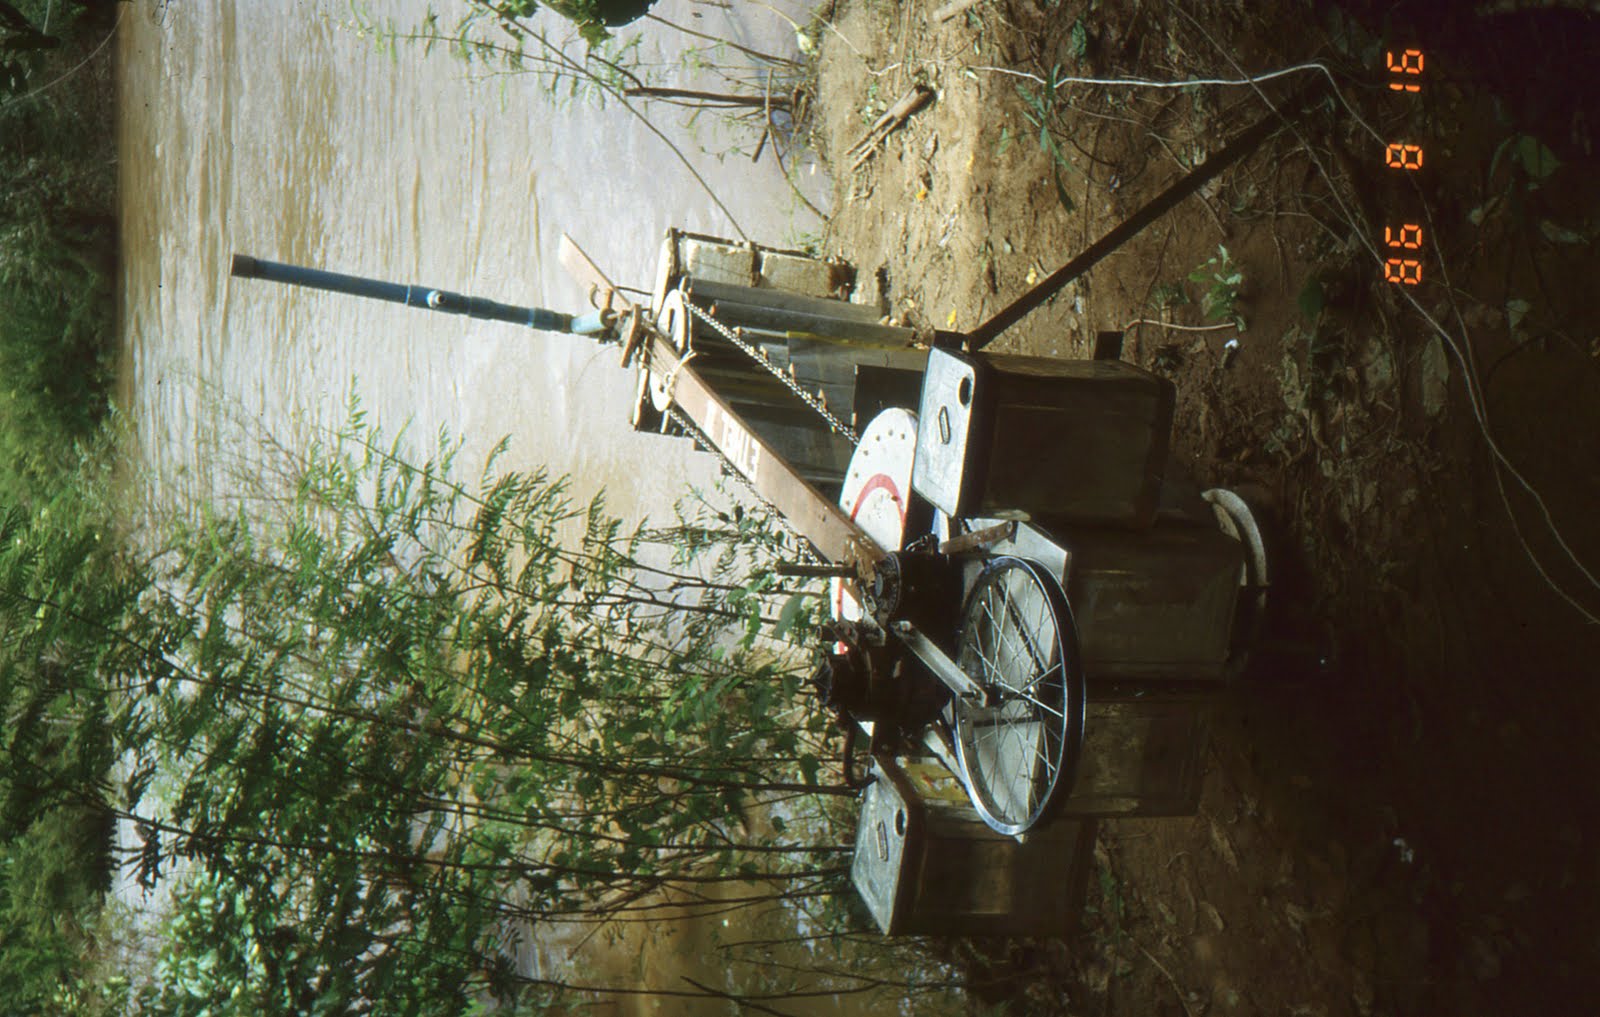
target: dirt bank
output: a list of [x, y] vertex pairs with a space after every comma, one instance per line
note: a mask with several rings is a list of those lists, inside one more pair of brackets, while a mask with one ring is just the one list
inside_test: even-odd
[[[1001, 995], [1045, 1013], [1572, 1013], [1592, 1009], [1600, 966], [1600, 810], [1595, 809], [1600, 535], [1592, 511], [1600, 496], [1600, 320], [1589, 292], [1600, 265], [1600, 198], [1593, 183], [1600, 15], [1487, 5], [1436, 21], [1422, 5], [1389, 5], [1386, 23], [1362, 6], [989, 0], [942, 24], [930, 18], [935, 3], [840, 4], [822, 52], [816, 143], [833, 157], [837, 191], [826, 247], [854, 261], [900, 315], [941, 328], [973, 328], [1123, 218], [1318, 72], [1243, 86], [1175, 89], [1051, 82], [1053, 78], [1230, 79], [1314, 60], [1334, 74], [1342, 100], [1321, 99], [1252, 157], [1192, 197], [1002, 337], [995, 349], [1082, 358], [1100, 330], [1126, 331], [1125, 358], [1174, 378], [1179, 390], [1178, 445], [1186, 464], [1206, 482], [1247, 487], [1273, 508], [1280, 525], [1274, 641], [1221, 709], [1201, 809], [1196, 818], [1107, 824], [1083, 935], [1074, 943], [969, 944], [954, 948], [972, 967], [1016, 975]], [[937, 98], [856, 170], [846, 152], [880, 111], [918, 83]], [[1384, 281], [1384, 226], [1417, 222], [1421, 286]], [[1384, 52], [1419, 45], [1431, 61], [1415, 98], [1385, 88]], [[1383, 170], [1384, 139], [1418, 144], [1431, 160], [1416, 189]]]

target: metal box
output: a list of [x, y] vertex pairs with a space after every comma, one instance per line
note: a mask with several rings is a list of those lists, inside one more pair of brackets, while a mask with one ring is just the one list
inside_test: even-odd
[[912, 487], [947, 515], [958, 517], [1002, 510], [1022, 510], [1039, 519], [1140, 528], [1154, 522], [1167, 459], [1175, 396], [1172, 383], [1127, 363], [965, 353], [937, 349], [930, 351], [920, 399], [918, 448]]
[[1220, 680], [1225, 674], [1231, 647], [1232, 624], [1243, 568], [1243, 546], [1213, 526], [1158, 525], [1139, 533], [1104, 528], [1068, 527], [1051, 533], [1072, 555], [1065, 591], [1078, 626], [1081, 658], [1090, 681], [1135, 680], [1191, 682]]
[[[1226, 677], [1243, 565], [1244, 546], [1214, 526], [1163, 522], [1138, 533], [1107, 527], [1059, 527], [1048, 529], [1032, 523], [1018, 523], [1013, 536], [990, 547], [995, 554], [1014, 554], [1034, 560], [1062, 582], [1076, 625], [1083, 668], [1091, 681], [1215, 683]], [[1000, 523], [999, 519], [979, 517], [969, 521], [975, 530]]]
[[1024, 842], [994, 832], [977, 816], [956, 779], [942, 765], [931, 762], [879, 760], [874, 763], [875, 780], [864, 792], [852, 868], [852, 880], [882, 932], [892, 935], [1012, 936], [1063, 936], [1076, 928], [1092, 859], [1096, 824], [1092, 819], [1059, 818], [1028, 833]]
[[1060, 808], [1059, 815], [1077, 817], [1144, 817], [1193, 815], [1198, 807], [1204, 773], [1204, 756], [1209, 737], [1213, 698], [1201, 691], [1100, 690], [1091, 682], [1085, 720], [1084, 742], [1071, 792]]

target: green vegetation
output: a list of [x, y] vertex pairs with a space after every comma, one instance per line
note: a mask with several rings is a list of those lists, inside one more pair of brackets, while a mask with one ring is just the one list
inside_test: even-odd
[[[9, 1014], [91, 1012], [106, 1002], [88, 975], [101, 930], [100, 903], [111, 879], [111, 816], [86, 793], [103, 783], [113, 759], [97, 671], [102, 665], [60, 626], [25, 614], [39, 586], [18, 585], [21, 562], [48, 584], [69, 615], [107, 611], [125, 588], [100, 539], [113, 531], [102, 506], [82, 493], [100, 484], [81, 470], [88, 449], [99, 444], [114, 342], [115, 170], [109, 50], [85, 61], [110, 31], [109, 6], [37, 1], [0, 4], [0, 303], [0, 534], [5, 543], [5, 608], [0, 613], [0, 973], [0, 1009]], [[100, 576], [92, 587], [78, 586], [83, 574]]]
[[[98, 526], [105, 503], [80, 494], [36, 514], [10, 512], [0, 530], [0, 698], [8, 827], [36, 831], [35, 857], [59, 823], [127, 823], [139, 841], [125, 862], [144, 884], [178, 887], [147, 962], [88, 956], [82, 963], [154, 974], [123, 989], [148, 1014], [344, 1012], [361, 999], [372, 1013], [464, 1013], [482, 998], [531, 1004], [561, 998], [562, 984], [526, 981], [511, 963], [518, 944], [537, 924], [626, 922], [673, 903], [681, 913], [723, 913], [735, 901], [810, 907], [841, 892], [847, 860], [829, 805], [851, 793], [823, 779], [825, 717], [805, 708], [801, 678], [769, 631], [807, 639], [816, 595], [783, 589], [755, 564], [785, 550], [758, 515], [694, 509], [670, 529], [626, 529], [597, 501], [574, 506], [560, 479], [489, 471], [474, 485], [455, 479], [450, 441], [416, 462], [399, 442], [383, 442], [356, 411], [349, 427], [303, 455], [275, 449], [239, 478], [240, 502], [184, 514], [120, 541]], [[20, 876], [21, 847], [3, 885], [20, 909], [5, 938], [49, 924], [68, 891], [40, 891]], [[6, 1012], [60, 1011], [67, 1005], [45, 976], [8, 982]], [[55, 961], [91, 944], [83, 936], [41, 943]]]
[[78, 5], [57, 4], [46, 36], [45, 2], [5, 5], [6, 41], [26, 34], [18, 24], [60, 45], [7, 52], [9, 61], [0, 95], [0, 173], [5, 195], [0, 204], [0, 457], [0, 490], [8, 501], [33, 500], [75, 462], [74, 446], [91, 440], [104, 411], [114, 333], [115, 200], [116, 189], [109, 51], [83, 63], [110, 29], [110, 21], [97, 13], [78, 15]]
[[[1038, 131], [1038, 145], [1050, 158], [1053, 183], [1063, 210], [1070, 213], [1077, 205], [1069, 195], [1064, 178], [1078, 171], [1063, 152], [1056, 138], [1060, 113], [1057, 107], [1062, 70], [1058, 63], [1051, 71], [1049, 83], [1042, 84], [1036, 89], [1020, 83], [1017, 90], [1024, 103], [1023, 114], [1030, 127]], [[1074, 27], [1081, 29], [1081, 22]]]
[[1208, 259], [1189, 274], [1188, 279], [1202, 286], [1201, 304], [1208, 321], [1230, 322], [1242, 332], [1246, 329], [1246, 322], [1239, 308], [1240, 293], [1245, 281], [1242, 271], [1237, 267], [1225, 246], [1219, 245], [1217, 255]]

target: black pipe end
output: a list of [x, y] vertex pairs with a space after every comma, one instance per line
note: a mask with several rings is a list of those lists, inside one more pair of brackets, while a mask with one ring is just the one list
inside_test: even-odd
[[257, 259], [251, 256], [239, 254], [234, 254], [232, 258], [231, 275], [235, 277], [252, 278], [259, 276], [259, 265]]

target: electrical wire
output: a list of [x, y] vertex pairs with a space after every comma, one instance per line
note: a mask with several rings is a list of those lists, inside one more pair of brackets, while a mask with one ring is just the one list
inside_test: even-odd
[[[1585, 565], [1564, 537], [1542, 495], [1508, 458], [1493, 437], [1476, 368], [1461, 341], [1434, 318], [1411, 293], [1402, 291], [1399, 296], [1412, 306], [1445, 345], [1460, 365], [1474, 422], [1492, 456], [1500, 498], [1522, 547], [1542, 579], [1592, 625], [1600, 625], [1600, 618], [1555, 581], [1523, 535], [1503, 485], [1502, 473], [1508, 473], [1536, 503], [1546, 527], [1569, 561], [1596, 589], [1600, 589], [1600, 579]], [[1236, 61], [1202, 24], [1178, 4], [1171, 5], [1194, 26], [1229, 63], [1242, 73]], [[1322, 162], [1309, 140], [1292, 121], [1285, 121], [1324, 178], [1330, 182], [1335, 179]], [[1355, 111], [1334, 83], [1333, 94], [1351, 118], [1380, 144], [1385, 144], [1383, 136]], [[1451, 293], [1448, 274], [1431, 215], [1423, 204], [1447, 293]], [[1355, 233], [1368, 253], [1379, 265], [1385, 260], [1364, 228]], [[1358, 225], [1361, 219], [1347, 206], [1335, 187], [1329, 191], [1349, 224]], [[1240, 78], [1239, 83], [1250, 85], [1271, 110], [1278, 109], [1256, 84], [1270, 76]], [[1274, 76], [1315, 67], [1333, 80], [1331, 72], [1322, 64], [1304, 64], [1270, 74]]]
[[[1572, 548], [1558, 526], [1544, 497], [1511, 461], [1492, 434], [1480, 378], [1465, 345], [1422, 306], [1413, 294], [1403, 291], [1399, 295], [1421, 316], [1460, 366], [1474, 422], [1492, 457], [1502, 503], [1524, 550], [1542, 579], [1591, 624], [1600, 625], [1600, 619], [1554, 580], [1523, 535], [1504, 487], [1502, 474], [1507, 472], [1534, 501], [1545, 526], [1565, 556], [1590, 584], [1600, 590], [1600, 581]], [[1206, 29], [1178, 3], [1174, 6], [1242, 76], [1235, 78], [1201, 78], [1171, 81], [1137, 78], [1060, 77], [1050, 81], [1032, 73], [989, 65], [968, 65], [961, 69], [984, 71], [1030, 80], [1053, 91], [1066, 84], [1165, 89], [1180, 89], [1204, 85], [1229, 87], [1248, 86], [1275, 113], [1278, 109], [1259, 87], [1264, 82], [1299, 73], [1318, 72], [1327, 79], [1334, 96], [1348, 116], [1379, 145], [1386, 144], [1383, 137], [1345, 98], [1331, 69], [1319, 62], [1307, 62], [1256, 75], [1248, 75]], [[1287, 123], [1324, 179], [1335, 179], [1299, 128], [1291, 122]], [[1449, 277], [1430, 213], [1424, 203], [1435, 251], [1448, 293]], [[1329, 191], [1347, 224], [1357, 225], [1361, 220], [1334, 188]], [[1357, 229], [1357, 236], [1368, 254], [1381, 266], [1385, 259], [1364, 229]]]

